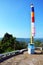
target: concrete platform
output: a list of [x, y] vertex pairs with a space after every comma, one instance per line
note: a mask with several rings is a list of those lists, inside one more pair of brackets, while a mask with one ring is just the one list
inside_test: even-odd
[[4, 61], [5, 62], [0, 63], [0, 65], [43, 65], [43, 54], [31, 54], [33, 55], [29, 54], [27, 53], [29, 52], [24, 52], [24, 53], [13, 57]]

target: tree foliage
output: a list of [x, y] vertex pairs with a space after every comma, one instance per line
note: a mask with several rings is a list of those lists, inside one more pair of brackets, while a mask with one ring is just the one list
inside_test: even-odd
[[23, 49], [27, 47], [25, 42], [20, 42], [16, 40], [16, 37], [14, 37], [10, 34], [6, 33], [5, 34], [1, 41], [0, 42], [0, 53], [7, 52], [14, 50], [18, 50]]
[[35, 46], [36, 47], [40, 47], [41, 45], [41, 41], [39, 40], [37, 40], [34, 42]]
[[5, 33], [4, 37], [2, 39], [0, 44], [2, 48], [1, 47], [3, 53], [4, 52], [8, 51], [8, 49], [10, 49], [9, 51], [11, 51], [11, 49], [13, 50], [14, 49], [14, 45], [16, 40], [16, 38], [14, 38], [11, 34]]

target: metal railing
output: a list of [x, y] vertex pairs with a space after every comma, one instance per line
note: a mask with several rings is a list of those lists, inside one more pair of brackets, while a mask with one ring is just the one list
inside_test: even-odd
[[0, 54], [0, 59], [8, 57], [13, 55], [17, 55], [24, 52], [25, 51], [27, 51], [27, 49], [23, 49], [21, 50], [20, 50], [9, 52], [2, 54]]

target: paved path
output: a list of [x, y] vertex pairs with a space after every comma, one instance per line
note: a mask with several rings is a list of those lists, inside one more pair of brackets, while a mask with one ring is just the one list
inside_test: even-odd
[[18, 55], [6, 60], [7, 61], [3, 61], [1, 64], [0, 62], [0, 65], [43, 65], [43, 54], [38, 54], [30, 55], [26, 52], [25, 52], [22, 54]]

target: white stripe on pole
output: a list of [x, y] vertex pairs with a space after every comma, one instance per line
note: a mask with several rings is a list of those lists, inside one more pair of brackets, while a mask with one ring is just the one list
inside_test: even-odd
[[32, 30], [32, 36], [36, 35], [35, 34], [35, 27], [34, 23], [31, 23], [31, 28], [32, 26], [31, 30], [32, 28], [31, 32]]

